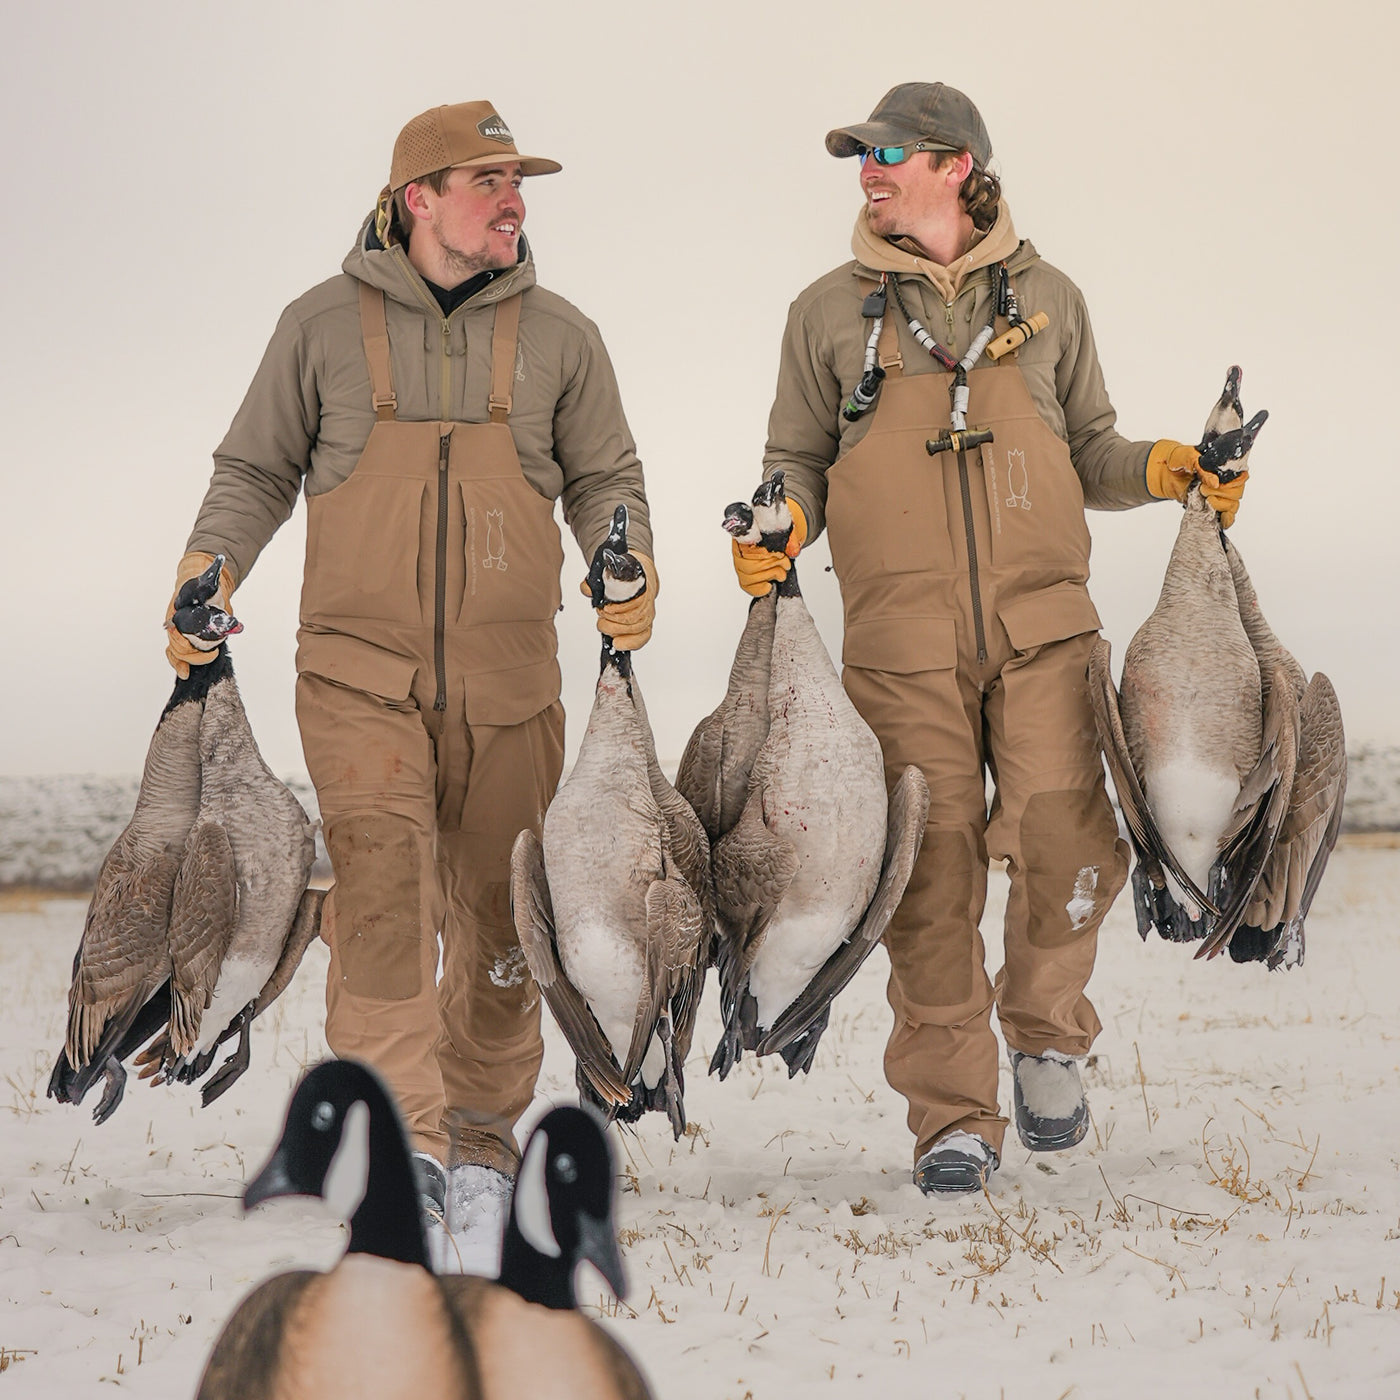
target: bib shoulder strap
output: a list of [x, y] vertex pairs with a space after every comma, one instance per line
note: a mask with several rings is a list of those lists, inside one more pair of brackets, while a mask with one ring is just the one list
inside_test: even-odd
[[899, 343], [896, 317], [887, 310], [877, 345], [877, 355], [878, 363], [886, 372], [888, 378], [897, 378], [902, 376], [903, 362]]
[[370, 376], [373, 404], [377, 422], [394, 421], [396, 417], [396, 395], [393, 387], [384, 293], [360, 281], [358, 286], [361, 327]]
[[494, 319], [491, 355], [491, 373], [489, 407], [489, 418], [492, 423], [506, 423], [512, 408], [512, 388], [515, 370], [519, 320], [522, 294], [515, 294], [497, 303]]

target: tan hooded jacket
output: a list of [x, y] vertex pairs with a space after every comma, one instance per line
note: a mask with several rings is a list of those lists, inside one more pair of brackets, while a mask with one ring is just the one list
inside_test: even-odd
[[[947, 269], [871, 232], [862, 208], [851, 243], [856, 257], [812, 284], [792, 303], [782, 346], [776, 396], [770, 416], [764, 470], [785, 469], [787, 489], [805, 510], [811, 539], [825, 526], [826, 470], [861, 440], [874, 417], [873, 411], [850, 423], [840, 411], [862, 374], [870, 323], [861, 317], [861, 305], [869, 282], [885, 271], [896, 277], [906, 305], [944, 347], [960, 358], [991, 316], [992, 267], [1005, 258], [1022, 315], [1046, 311], [1051, 325], [1017, 351], [1017, 360], [1036, 408], [1048, 427], [1067, 443], [1089, 507], [1112, 510], [1134, 507], [1153, 499], [1146, 488], [1145, 469], [1151, 441], [1129, 442], [1114, 430], [1116, 415], [1106, 391], [1083, 298], [1077, 287], [1016, 236], [1007, 202], [1002, 199], [996, 223]], [[905, 375], [940, 371], [940, 367], [916, 342], [892, 298], [886, 315], [896, 322]]]
[[587, 559], [606, 536], [617, 504], [629, 507], [629, 543], [646, 554], [653, 553], [642, 468], [621, 405], [615, 375], [596, 326], [566, 300], [538, 286], [528, 244], [518, 265], [499, 274], [446, 318], [398, 241], [380, 242], [370, 217], [343, 263], [343, 272], [307, 292], [284, 311], [244, 400], [216, 453], [214, 472], [186, 548], [224, 554], [241, 582], [276, 529], [289, 517], [303, 484], [308, 497], [332, 490], [351, 474], [375, 422], [359, 315], [357, 281], [384, 290], [399, 418], [487, 423], [491, 337], [496, 302], [523, 291], [511, 429], [526, 480], [544, 499], [562, 498], [564, 515]]

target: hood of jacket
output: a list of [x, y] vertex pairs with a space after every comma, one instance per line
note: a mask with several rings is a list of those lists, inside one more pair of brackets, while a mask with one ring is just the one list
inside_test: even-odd
[[[436, 302], [421, 276], [408, 259], [406, 247], [393, 228], [389, 217], [388, 190], [380, 194], [375, 208], [362, 223], [354, 245], [342, 262], [342, 270], [349, 275], [382, 291], [388, 297], [421, 311], [427, 309], [440, 315]], [[493, 302], [536, 285], [536, 273], [530, 246], [522, 232], [519, 259], [515, 266], [501, 271], [466, 303], [479, 305]]]
[[873, 232], [869, 225], [867, 208], [863, 206], [858, 214], [852, 238], [852, 251], [861, 267], [877, 273], [886, 272], [898, 275], [922, 275], [936, 287], [946, 302], [952, 302], [965, 279], [971, 273], [1010, 258], [1018, 248], [1018, 241], [1008, 204], [1002, 198], [993, 227], [977, 236], [967, 251], [947, 267], [914, 253], [905, 242], [893, 242]]

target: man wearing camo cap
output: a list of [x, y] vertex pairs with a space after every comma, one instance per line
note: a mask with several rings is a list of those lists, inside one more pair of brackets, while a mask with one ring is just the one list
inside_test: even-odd
[[[563, 556], [553, 510], [557, 498], [587, 561], [606, 537], [616, 505], [629, 508], [629, 538], [648, 578], [638, 599], [602, 608], [598, 626], [625, 650], [648, 640], [657, 589], [643, 476], [598, 328], [566, 301], [540, 287], [523, 229], [522, 179], [560, 171], [557, 161], [521, 154], [506, 123], [489, 101], [435, 107], [408, 122], [394, 144], [389, 180], [336, 275], [285, 310], [247, 395], [215, 457], [214, 473], [176, 575], [183, 582], [225, 554], [224, 604], [305, 489], [308, 535], [298, 652], [297, 714], [336, 881], [325, 910], [331, 948], [326, 1031], [334, 1052], [368, 1061], [388, 1082], [408, 1125], [428, 1214], [443, 1214], [447, 1165], [454, 1166], [453, 1193], [500, 1204], [519, 1156], [511, 1128], [531, 1099], [542, 1054], [539, 999], [514, 933], [508, 899], [511, 844], [522, 829], [538, 831], [562, 769], [564, 721], [554, 625]], [[170, 627], [168, 657], [183, 674], [212, 655]]]
[[[765, 475], [783, 469], [800, 544], [826, 530], [845, 605], [844, 686], [881, 741], [890, 781], [909, 763], [920, 766], [932, 793], [926, 835], [908, 890], [887, 934], [894, 1027], [884, 1060], [889, 1081], [908, 1101], [917, 1184], [925, 1191], [977, 1191], [997, 1167], [1007, 1123], [998, 1106], [998, 1053], [990, 1018], [994, 1005], [1012, 1058], [1016, 1130], [1033, 1152], [1073, 1147], [1089, 1122], [1077, 1067], [1101, 1027], [1084, 990], [1093, 967], [1098, 927], [1125, 880], [1127, 853], [1107, 797], [1084, 671], [1100, 622], [1087, 590], [1090, 543], [1084, 508], [1123, 510], [1160, 498], [1183, 499], [1193, 476], [1230, 525], [1245, 477], [1225, 486], [1198, 465], [1195, 449], [1171, 440], [1129, 442], [1118, 435], [1080, 291], [1015, 233], [980, 112], [964, 94], [942, 83], [904, 83], [887, 92], [866, 122], [830, 131], [825, 145], [836, 158], [857, 157], [862, 201], [852, 242], [855, 257], [806, 289], [790, 308], [764, 461]], [[979, 932], [989, 857], [1006, 859], [1010, 877], [1003, 970], [989, 981]], [[756, 594], [788, 572], [787, 556], [735, 544], [740, 584]], [[997, 787], [989, 815], [984, 794], [988, 771]]]

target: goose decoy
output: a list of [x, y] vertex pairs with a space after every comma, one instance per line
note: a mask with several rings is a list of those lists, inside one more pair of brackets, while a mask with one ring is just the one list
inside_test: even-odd
[[350, 1221], [347, 1252], [329, 1272], [295, 1271], [267, 1279], [242, 1301], [213, 1346], [196, 1400], [269, 1400], [275, 1396], [435, 1400], [495, 1400], [527, 1391], [543, 1400], [571, 1396], [644, 1400], [650, 1393], [631, 1359], [601, 1328], [574, 1311], [574, 1269], [586, 1258], [622, 1297], [626, 1287], [611, 1220], [613, 1178], [610, 1154], [601, 1126], [581, 1109], [554, 1110], [541, 1121], [526, 1148], [504, 1235], [500, 1281], [457, 1275], [435, 1276], [430, 1269], [408, 1144], [397, 1111], [375, 1074], [354, 1061], [328, 1061], [310, 1071], [292, 1096], [283, 1133], [269, 1161], [244, 1192], [245, 1209], [283, 1195], [319, 1196]]
[[1279, 833], [1248, 908], [1227, 946], [1233, 961], [1265, 961], [1270, 969], [1300, 965], [1305, 953], [1305, 921], [1340, 830], [1347, 779], [1346, 745], [1340, 706], [1328, 676], [1318, 671], [1310, 680], [1268, 625], [1237, 546], [1227, 539], [1226, 547], [1245, 631], [1260, 663], [1261, 677], [1283, 676], [1298, 708], [1299, 753], [1291, 794]]
[[[172, 1007], [171, 980], [174, 964], [169, 932], [172, 901], [186, 840], [200, 808], [199, 734], [206, 696], [215, 678], [208, 666], [191, 667], [188, 679], [177, 680], [148, 748], [134, 814], [100, 866], [73, 966], [67, 1033], [49, 1082], [47, 1094], [61, 1102], [79, 1104], [99, 1077], [106, 1082], [93, 1116], [100, 1125], [116, 1110], [125, 1092], [126, 1072], [122, 1062], [168, 1023]], [[218, 556], [210, 570], [185, 584], [176, 599], [183, 625], [214, 646], [242, 628], [233, 616], [207, 606], [217, 588], [224, 557]]]
[[[1100, 638], [1090, 656], [1089, 681], [1100, 737], [1137, 857], [1132, 884], [1139, 931], [1145, 939], [1149, 928], [1174, 941], [1207, 939], [1198, 955], [1212, 955], [1226, 945], [1243, 919], [1288, 809], [1298, 754], [1297, 706], [1279, 658], [1257, 656], [1243, 621], [1228, 549], [1217, 515], [1193, 484], [1156, 607], [1128, 645], [1120, 691], [1112, 686], [1110, 644]], [[1227, 480], [1241, 470], [1266, 413], [1244, 424], [1238, 394], [1240, 370], [1233, 366], [1201, 440], [1201, 462]]]
[[[609, 1117], [632, 1123], [649, 1108], [666, 1112], [677, 1139], [684, 1132], [683, 1073], [709, 959], [713, 921], [708, 842], [696, 815], [662, 775], [630, 652], [616, 650], [605, 636], [592, 714], [573, 769], [546, 812], [542, 841], [529, 831], [520, 832], [512, 852], [512, 907], [517, 933], [532, 974], [576, 1056], [579, 1095]], [[646, 584], [641, 567], [626, 550], [626, 509], [618, 507], [609, 541], [601, 546], [589, 576], [595, 605], [634, 598]]]
[[[809, 1070], [832, 1004], [883, 934], [903, 894], [921, 843], [930, 797], [921, 771], [908, 766], [888, 794], [879, 742], [849, 701], [803, 600], [795, 561], [784, 580], [774, 585], [774, 625], [767, 684], [767, 731], [753, 760], [744, 804], [736, 822], [713, 848], [723, 1032], [709, 1068], [723, 1079], [745, 1050], [781, 1054], [791, 1075]], [[780, 470], [754, 492], [750, 515], [738, 504], [726, 510], [726, 525], [737, 538], [781, 550], [793, 526]], [[732, 527], [747, 520], [746, 534]]]
[[166, 1032], [138, 1058], [143, 1074], [160, 1082], [191, 1082], [208, 1074], [219, 1046], [237, 1035], [236, 1049], [203, 1085], [202, 1100], [206, 1106], [228, 1089], [249, 1066], [251, 1022], [285, 989], [317, 931], [325, 892], [307, 887], [315, 855], [314, 828], [296, 796], [269, 770], [258, 750], [225, 647], [217, 659], [200, 668], [210, 673], [199, 729], [200, 802], [186, 841], [171, 906], [170, 941], [174, 965], [171, 1012]]

